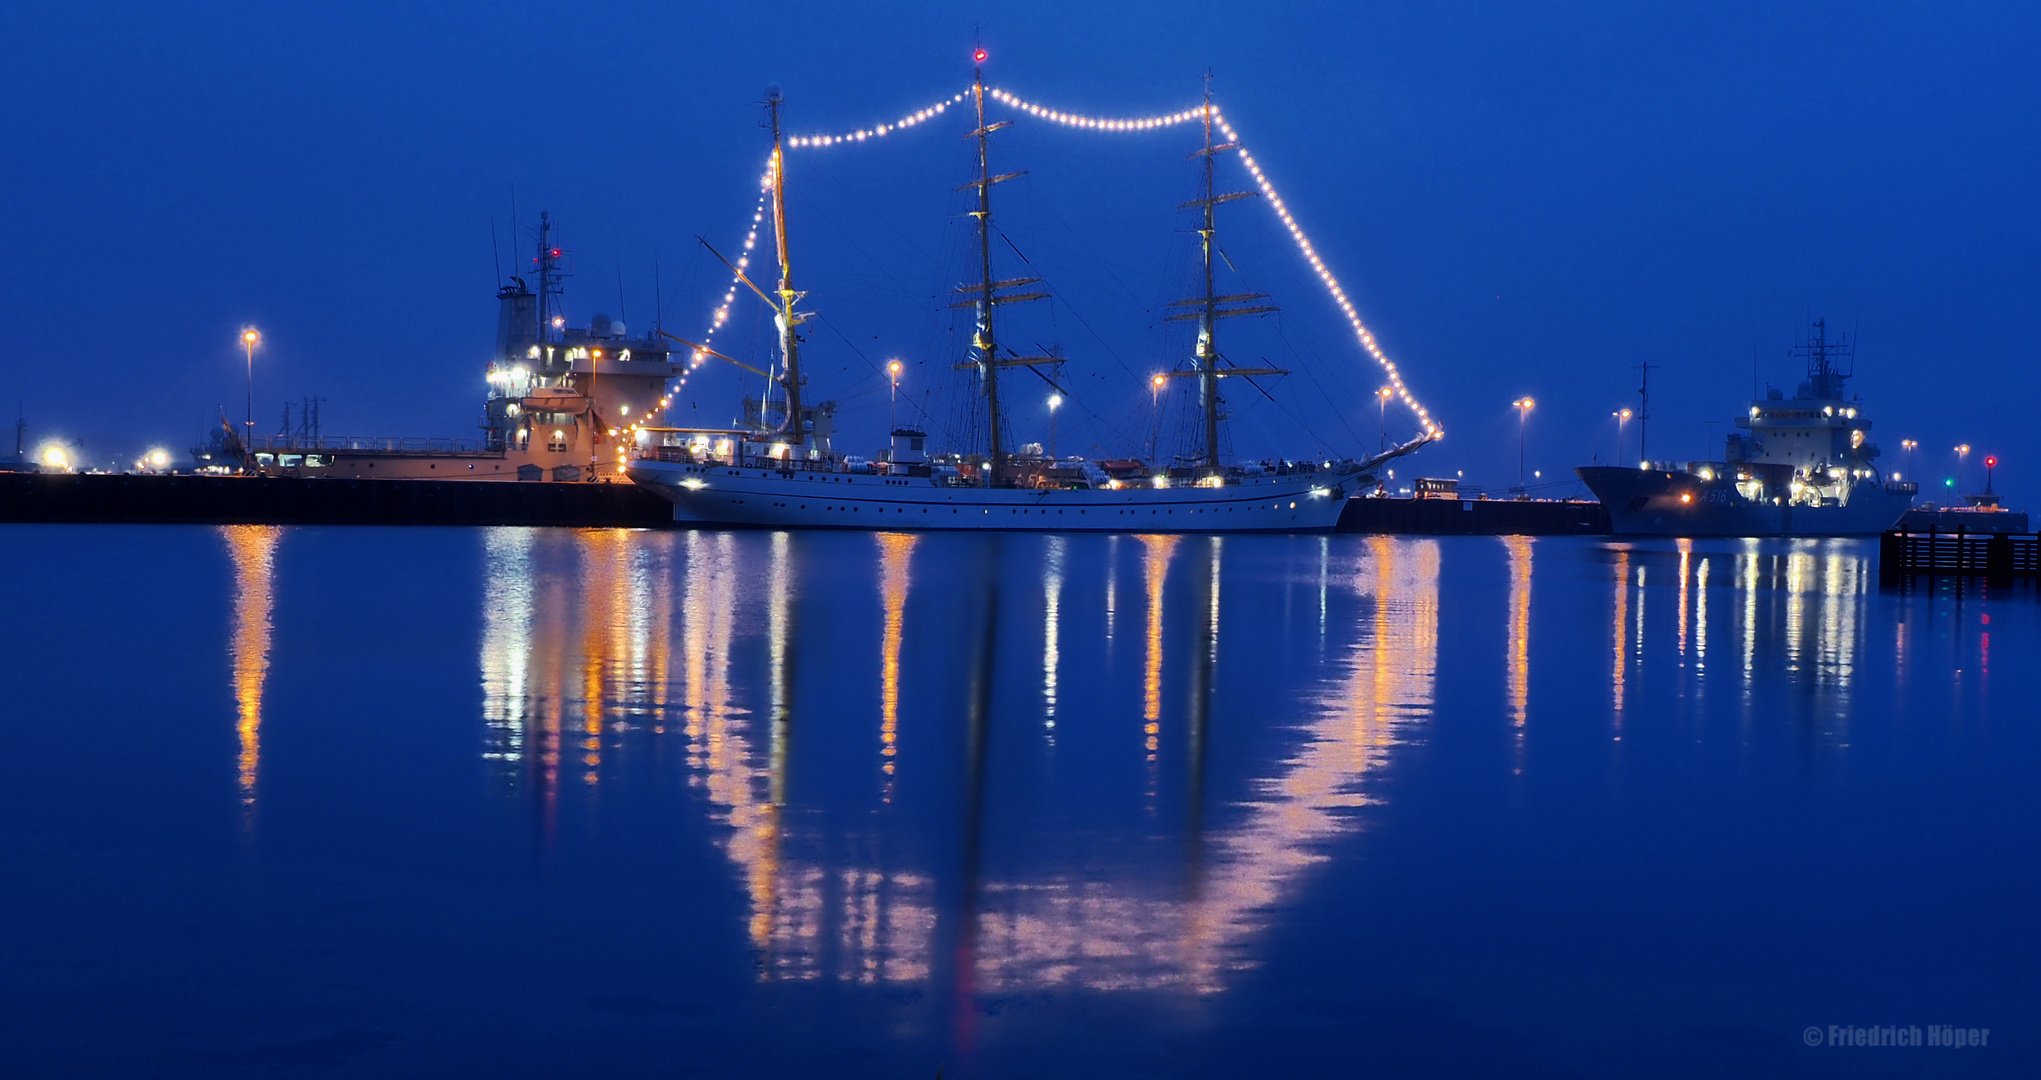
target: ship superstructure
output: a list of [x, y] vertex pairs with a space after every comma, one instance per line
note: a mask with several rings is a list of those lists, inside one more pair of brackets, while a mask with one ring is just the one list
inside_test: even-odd
[[[1185, 205], [1199, 210], [1203, 295], [1171, 304], [1173, 320], [1196, 321], [1198, 338], [1188, 364], [1164, 376], [1196, 380], [1201, 434], [1196, 454], [1165, 464], [1061, 458], [1035, 444], [1012, 447], [1006, 418], [1007, 380], [1026, 371], [1043, 379], [1061, 400], [1059, 355], [1024, 355], [1001, 340], [999, 312], [1006, 306], [1049, 298], [1038, 276], [999, 277], [993, 220], [995, 186], [1025, 173], [992, 171], [992, 135], [1012, 122], [988, 120], [982, 66], [968, 93], [974, 112], [975, 177], [961, 189], [970, 193], [977, 259], [975, 279], [956, 288], [953, 307], [970, 309], [972, 324], [968, 348], [957, 369], [971, 374], [983, 411], [986, 450], [929, 454], [922, 429], [895, 427], [887, 462], [870, 464], [834, 455], [801, 405], [800, 292], [793, 285], [785, 207], [786, 169], [779, 96], [767, 102], [773, 145], [767, 177], [780, 277], [771, 294], [737, 273], [772, 308], [781, 339], [775, 381], [781, 392], [780, 421], [734, 432], [654, 427], [639, 432], [629, 465], [630, 477], [674, 502], [676, 521], [782, 527], [844, 527], [873, 529], [1205, 532], [1330, 530], [1348, 499], [1372, 485], [1376, 468], [1439, 437], [1428, 417], [1423, 435], [1365, 459], [1227, 463], [1221, 457], [1222, 381], [1281, 376], [1282, 370], [1231, 364], [1217, 346], [1220, 319], [1275, 310], [1261, 294], [1219, 295], [1213, 268], [1217, 257], [1215, 207], [1257, 192], [1217, 193], [1212, 158], [1237, 147], [1216, 141], [1209, 92], [1203, 109], [1202, 198]], [[726, 356], [698, 347], [697, 357]]]
[[1844, 386], [1854, 374], [1854, 347], [1843, 334], [1831, 339], [1825, 320], [1815, 320], [1808, 340], [1792, 350], [1806, 365], [1806, 376], [1790, 399], [1773, 387], [1735, 420], [1744, 433], [1727, 435], [1722, 460], [1678, 463], [1645, 461], [1637, 468], [1594, 466], [1575, 470], [1608, 510], [1615, 533], [1699, 536], [1832, 536], [1877, 534], [1892, 527], [1911, 504], [1918, 486], [1895, 475], [1883, 477], [1876, 463], [1880, 450], [1868, 437], [1873, 425], [1858, 396]]
[[623, 321], [598, 313], [584, 326], [569, 326], [561, 306], [564, 252], [557, 244], [551, 215], [541, 212], [529, 278], [515, 275], [499, 288], [495, 351], [484, 373], [487, 387], [478, 439], [323, 436], [315, 427], [273, 436], [256, 436], [244, 448], [231, 431], [192, 452], [202, 469], [244, 469], [262, 474], [384, 479], [455, 479], [565, 482], [626, 480], [618, 459], [634, 425], [645, 419], [665, 396], [668, 382], [685, 371], [672, 355], [676, 342], [659, 332], [633, 338]]

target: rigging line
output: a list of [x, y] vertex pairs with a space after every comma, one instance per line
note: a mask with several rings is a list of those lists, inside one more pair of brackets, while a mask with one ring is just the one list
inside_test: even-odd
[[[1115, 271], [1120, 268], [1107, 261], [1093, 259], [1092, 264], [1105, 272], [1109, 279], [1126, 295], [1128, 299], [1145, 313], [1152, 310], [1152, 305], [1144, 302], [1119, 277]], [[1061, 214], [1049, 200], [1041, 200], [1040, 205], [1045, 208], [1069, 234], [1075, 237], [1080, 235]]]
[[893, 284], [905, 296], [919, 304], [926, 299], [915, 294], [839, 224], [814, 199], [800, 196], [802, 210], [812, 212], [827, 224], [853, 249], [876, 269], [882, 277]]
[[[845, 343], [847, 347], [870, 367], [875, 374], [883, 374], [882, 369], [869, 357], [829, 319], [818, 312], [809, 317], [828, 328]], [[933, 419], [924, 408], [910, 397], [909, 402], [911, 406], [933, 425]]]
[[[1075, 307], [1051, 286], [1049, 286], [1056, 302], [1060, 303], [1087, 331], [1129, 376], [1138, 380], [1142, 379], [1082, 315]], [[1047, 274], [1039, 270], [1032, 262], [1004, 232], [1000, 230], [1000, 236], [1030, 268], [1035, 270], [1047, 281]]]
[[[1299, 365], [1324, 400], [1330, 402], [1339, 400], [1320, 380], [1316, 371], [1311, 364]], [[1335, 418], [1345, 430], [1356, 446], [1365, 445], [1360, 435], [1354, 430], [1342, 411], [1336, 408], [1333, 411]], [[1296, 353], [1295, 346], [1291, 344], [1282, 319], [1276, 321], [1278, 337]], [[1314, 432], [1308, 432], [1315, 438], [1323, 439]]]

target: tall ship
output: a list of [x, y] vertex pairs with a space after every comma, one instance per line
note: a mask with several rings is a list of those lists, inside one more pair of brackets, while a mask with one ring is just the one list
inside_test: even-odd
[[[937, 453], [920, 427], [893, 427], [885, 461], [870, 463], [837, 455], [804, 401], [800, 327], [808, 316], [798, 310], [785, 208], [787, 176], [779, 94], [771, 91], [767, 105], [772, 147], [765, 183], [779, 280], [770, 292], [745, 277], [745, 260], [729, 264], [736, 278], [772, 308], [778, 340], [772, 382], [776, 400], [746, 416], [757, 424], [724, 430], [646, 426], [635, 433], [626, 462], [630, 479], [672, 501], [676, 522], [771, 527], [828, 527], [857, 529], [1195, 532], [1330, 531], [1350, 498], [1373, 486], [1382, 466], [1440, 437], [1442, 431], [1414, 403], [1308, 245], [1305, 254], [1424, 426], [1416, 437], [1362, 457], [1229, 461], [1222, 458], [1223, 387], [1288, 374], [1273, 367], [1235, 364], [1219, 349], [1217, 327], [1227, 317], [1273, 311], [1264, 293], [1221, 294], [1215, 281], [1216, 208], [1226, 201], [1273, 192], [1255, 169], [1262, 191], [1221, 193], [1214, 186], [1214, 158], [1239, 146], [1230, 128], [1215, 142], [1216, 111], [1208, 87], [1202, 107], [1178, 116], [1202, 120], [1201, 197], [1183, 207], [1198, 212], [1202, 278], [1200, 294], [1171, 304], [1170, 320], [1195, 323], [1196, 343], [1185, 363], [1154, 379], [1184, 379], [1195, 385], [1199, 419], [1196, 452], [1165, 462], [1060, 457], [1037, 444], [1011, 445], [1005, 401], [1016, 390], [1010, 380], [1041, 377], [1063, 398], [1051, 372], [1065, 361], [1056, 356], [1023, 355], [1002, 339], [1000, 311], [1007, 305], [1048, 298], [1036, 276], [1001, 277], [994, 225], [994, 186], [1024, 174], [992, 172], [992, 134], [1013, 122], [987, 120], [987, 98], [1042, 116], [1043, 111], [984, 85], [981, 50], [968, 96], [975, 111], [975, 176], [966, 184], [975, 234], [974, 278], [956, 288], [955, 308], [970, 309], [973, 330], [960, 369], [972, 382], [985, 442]], [[1138, 122], [1084, 121], [1093, 128]], [[695, 355], [731, 359], [702, 346]]]
[[197, 471], [362, 479], [441, 479], [542, 482], [626, 482], [617, 454], [633, 427], [660, 406], [670, 381], [685, 374], [686, 363], [673, 357], [678, 341], [656, 328], [652, 334], [633, 338], [623, 320], [596, 313], [585, 326], [569, 326], [562, 304], [565, 254], [557, 244], [550, 214], [541, 212], [528, 276], [514, 275], [498, 289], [497, 343], [484, 373], [487, 389], [476, 438], [438, 438], [326, 435], [319, 430], [317, 401], [302, 402], [295, 426], [286, 405], [283, 432], [272, 436], [238, 432], [224, 416], [191, 452]]
[[1773, 387], [1734, 422], [1746, 432], [1727, 435], [1723, 460], [1679, 463], [1644, 461], [1638, 467], [1586, 466], [1575, 470], [1606, 508], [1614, 534], [1680, 536], [1873, 536], [1892, 528], [1910, 507], [1919, 488], [1896, 473], [1883, 477], [1876, 462], [1881, 452], [1868, 436], [1873, 424], [1857, 395], [1844, 389], [1854, 372], [1854, 347], [1844, 334], [1831, 341], [1823, 319], [1815, 321], [1808, 341], [1792, 351], [1806, 362], [1806, 376], [1791, 399]]

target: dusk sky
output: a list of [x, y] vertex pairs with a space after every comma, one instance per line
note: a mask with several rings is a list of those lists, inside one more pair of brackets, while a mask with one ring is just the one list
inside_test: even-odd
[[[605, 313], [695, 337], [728, 281], [695, 242], [740, 243], [766, 148], [758, 103], [768, 83], [783, 87], [793, 132], [840, 131], [886, 122], [965, 88], [974, 39], [990, 50], [986, 81], [1057, 108], [1112, 117], [1168, 113], [1194, 105], [1203, 78], [1447, 437], [1399, 468], [1499, 488], [1516, 480], [1518, 396], [1538, 399], [1527, 430], [1529, 467], [1553, 477], [1616, 448], [1611, 410], [1636, 406], [1637, 363], [1653, 362], [1653, 457], [1714, 457], [1757, 376], [1789, 391], [1801, 375], [1786, 353], [1816, 315], [1861, 337], [1856, 380], [1889, 469], [1902, 467], [1900, 439], [1920, 440], [1916, 473], [1938, 483], [1953, 470], [1954, 444], [2000, 456], [1999, 486], [2020, 506], [2034, 492], [2041, 442], [2031, 421], [2041, 232], [2032, 206], [2041, 159], [2041, 8], [2012, 4], [1502, 4], [548, 5], [490, 3], [202, 6], [13, 3], [0, 12], [8, 252], [0, 300], [13, 331], [9, 372], [31, 436], [77, 439], [93, 461], [128, 461], [147, 446], [188, 447], [221, 408], [241, 419], [244, 372], [237, 331], [257, 325], [256, 430], [275, 430], [283, 400], [322, 395], [326, 433], [474, 437], [494, 325], [495, 259], [520, 265], [532, 243], [510, 227], [550, 211], [571, 254], [568, 317]], [[1124, 137], [1021, 122], [996, 144], [996, 167], [1030, 174], [1000, 191], [1003, 227], [1059, 298], [1016, 320], [1016, 333], [1066, 350], [1074, 398], [1059, 434], [1065, 453], [1126, 453], [1149, 403], [1144, 376], [1178, 361], [1162, 305], [1192, 293], [1178, 203], [1192, 196], [1191, 129]], [[927, 408], [961, 356], [947, 295], [969, 272], [953, 188], [968, 178], [960, 112], [878, 144], [794, 155], [789, 172], [799, 280], [826, 323], [811, 327], [811, 393], [843, 401], [844, 450], [876, 448], [888, 401], [875, 362], [897, 355], [915, 365], [902, 409]], [[1374, 447], [1379, 376], [1264, 205], [1225, 207], [1228, 251], [1246, 285], [1274, 294], [1283, 314], [1227, 331], [1236, 361], [1298, 368], [1265, 402], [1239, 390], [1241, 455]], [[725, 369], [688, 386], [687, 420], [726, 422], [747, 384]], [[720, 342], [756, 349], [757, 305], [740, 305]], [[1016, 408], [1015, 430], [1040, 439], [1039, 412]], [[1230, 158], [1219, 183], [1250, 184]], [[1415, 428], [1392, 409], [1391, 436]]]

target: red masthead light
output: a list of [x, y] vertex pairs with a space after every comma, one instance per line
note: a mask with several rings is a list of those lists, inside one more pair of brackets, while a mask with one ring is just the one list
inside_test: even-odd
[[1989, 456], [1985, 459], [1985, 463], [1988, 468], [1995, 467], [1996, 463], [1996, 456]]
[[561, 249], [557, 248], [550, 249], [550, 256], [554, 258], [559, 258], [562, 253]]
[[973, 56], [974, 62], [982, 64], [987, 58], [988, 54], [984, 48], [979, 48], [974, 51]]

